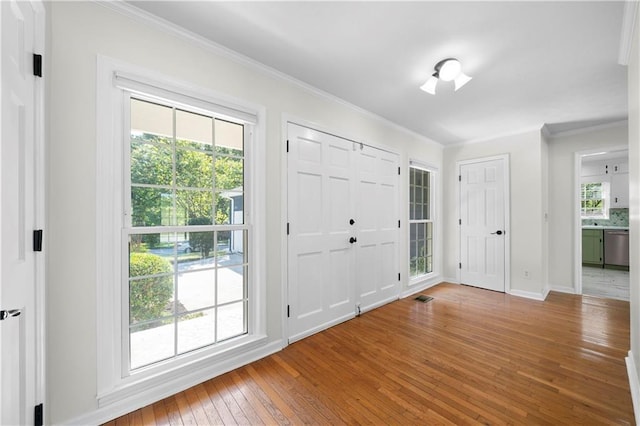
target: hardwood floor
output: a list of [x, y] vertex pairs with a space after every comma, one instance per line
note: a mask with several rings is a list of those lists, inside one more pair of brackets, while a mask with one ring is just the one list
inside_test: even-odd
[[282, 351], [108, 423], [112, 425], [165, 424], [175, 425], [192, 424], [458, 424], [634, 424], [633, 412], [624, 358], [629, 348], [629, 302], [551, 292], [544, 303], [465, 286], [441, 284], [421, 293], [434, 297], [432, 301], [423, 303], [407, 298], [366, 313], [359, 317], [290, 345]]

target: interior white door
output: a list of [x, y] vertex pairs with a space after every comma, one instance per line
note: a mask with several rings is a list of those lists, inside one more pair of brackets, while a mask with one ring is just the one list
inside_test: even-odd
[[400, 286], [399, 268], [397, 255], [398, 251], [399, 226], [398, 203], [398, 155], [367, 146], [362, 146], [357, 152], [357, 221], [355, 225], [357, 229], [356, 271], [357, 277], [357, 302], [363, 312], [399, 298]]
[[459, 172], [460, 176], [461, 252], [460, 277], [461, 283], [502, 292], [505, 292], [505, 232], [505, 158], [482, 161], [461, 164]]
[[354, 157], [353, 143], [331, 135], [289, 123], [288, 132], [289, 153], [288, 158], [288, 188], [289, 194], [288, 225], [289, 339], [290, 343], [355, 316], [355, 267], [354, 256], [355, 230], [351, 222], [353, 209]]
[[35, 36], [35, 12], [30, 1], [0, 1], [1, 37], [1, 102], [0, 193], [2, 204], [0, 212], [0, 308], [0, 411], [0, 425], [34, 424], [34, 407], [36, 403], [36, 360], [35, 257], [32, 246], [32, 234], [35, 222], [35, 152], [35, 78], [33, 74], [33, 59]]

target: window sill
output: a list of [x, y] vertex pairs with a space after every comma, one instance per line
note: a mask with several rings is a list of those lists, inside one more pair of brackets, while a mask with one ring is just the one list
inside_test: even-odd
[[230, 345], [208, 354], [193, 354], [189, 360], [189, 356], [148, 368], [123, 379], [111, 389], [97, 394], [97, 401], [100, 408], [120, 402], [148, 392], [163, 394], [163, 389], [168, 385], [174, 390], [171, 394], [178, 390], [181, 384], [186, 384], [183, 389], [224, 373], [259, 358], [265, 355], [256, 357], [256, 353], [262, 353], [266, 345], [267, 335], [252, 335], [237, 339]]
[[430, 280], [436, 276], [436, 272], [431, 272], [426, 274], [413, 277], [410, 278], [408, 285], [408, 287], [410, 287], [418, 285]]

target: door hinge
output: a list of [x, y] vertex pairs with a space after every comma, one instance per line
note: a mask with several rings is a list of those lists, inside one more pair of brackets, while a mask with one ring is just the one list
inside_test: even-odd
[[287, 318], [291, 317], [290, 316], [290, 305], [287, 305]]
[[401, 228], [401, 222], [402, 221], [398, 220], [398, 228]]
[[42, 77], [42, 55], [33, 53], [33, 72], [34, 76], [38, 77]]
[[398, 273], [398, 281], [402, 280], [401, 279], [401, 275], [402, 274]]
[[462, 223], [461, 219], [459, 219], [459, 225], [463, 224]]
[[289, 140], [287, 140], [286, 143], [286, 151], [288, 154], [289, 150]]
[[398, 175], [402, 174], [401, 173], [401, 169], [402, 168], [398, 167]]
[[41, 403], [34, 407], [34, 426], [42, 426], [43, 424], [43, 404]]
[[42, 252], [42, 248], [43, 230], [39, 229], [40, 230], [34, 230], [33, 233], [33, 251], [38, 252]]
[[287, 225], [286, 232], [288, 236], [290, 233], [290, 225], [288, 222]]
[[462, 267], [462, 265], [460, 262], [459, 264], [459, 269], [463, 268]]
[[461, 182], [461, 175], [459, 175], [459, 182]]

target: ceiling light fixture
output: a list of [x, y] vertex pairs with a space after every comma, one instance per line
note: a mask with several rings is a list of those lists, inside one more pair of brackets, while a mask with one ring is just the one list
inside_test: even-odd
[[441, 80], [446, 82], [450, 81], [454, 81], [454, 90], [456, 91], [469, 82], [472, 78], [463, 73], [460, 61], [454, 58], [447, 58], [437, 63], [434, 68], [436, 72], [420, 87], [424, 91], [433, 95], [435, 95], [437, 83]]

